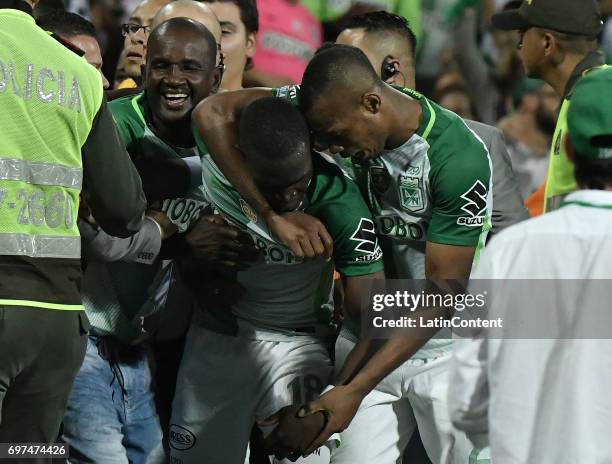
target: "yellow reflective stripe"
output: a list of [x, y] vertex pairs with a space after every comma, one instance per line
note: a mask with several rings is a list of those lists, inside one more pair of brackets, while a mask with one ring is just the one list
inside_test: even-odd
[[62, 304], [43, 302], [24, 300], [0, 299], [0, 305], [7, 306], [22, 306], [54, 310], [60, 310], [77, 311], [84, 310], [83, 304], [76, 305]]

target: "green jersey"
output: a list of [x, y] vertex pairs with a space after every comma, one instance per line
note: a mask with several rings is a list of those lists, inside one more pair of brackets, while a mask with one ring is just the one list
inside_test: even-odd
[[[441, 244], [477, 247], [476, 259], [491, 226], [490, 214], [492, 210], [491, 169], [490, 157], [485, 145], [466, 125], [461, 118], [412, 90], [402, 89], [404, 93], [417, 100], [423, 109], [421, 123], [415, 134], [400, 147], [384, 151], [381, 156], [362, 165], [353, 164], [350, 160], [334, 156], [334, 161], [356, 180], [374, 215], [378, 236], [389, 240], [390, 246], [386, 258], [387, 277], [401, 279], [425, 279], [425, 245], [427, 241]], [[299, 97], [299, 87], [290, 86], [274, 90], [275, 96], [295, 102]], [[432, 340], [424, 348], [429, 349], [450, 345], [450, 340]], [[427, 358], [435, 353], [425, 350], [420, 354]]]
[[[215, 164], [209, 154], [202, 156], [203, 166], [203, 185], [208, 197], [218, 212], [230, 222], [248, 232], [262, 253], [261, 258], [248, 269], [237, 273], [237, 280], [246, 290], [245, 297], [231, 308], [236, 319], [255, 327], [281, 332], [320, 324], [329, 325], [333, 311], [333, 269], [346, 276], [368, 275], [383, 269], [382, 253], [377, 240], [371, 214], [356, 185], [334, 165], [317, 156], [313, 160], [313, 175], [301, 210], [318, 218], [327, 228], [334, 241], [334, 262], [326, 262], [322, 259], [300, 261], [270, 233], [263, 219], [244, 201]], [[202, 152], [206, 154], [206, 149], [202, 145]]]
[[[82, 298], [88, 315], [97, 333], [101, 335], [109, 334], [129, 344], [138, 334], [131, 321], [147, 299], [155, 284], [155, 278], [162, 264], [159, 258], [153, 265], [119, 262], [103, 263], [90, 263], [83, 278]], [[182, 148], [170, 145], [157, 136], [152, 125], [144, 94], [125, 97], [112, 101], [109, 105], [116, 124], [130, 157], [134, 160], [144, 157], [187, 158], [199, 155], [196, 147]], [[160, 207], [177, 227], [179, 233], [184, 232], [208, 205], [201, 187], [195, 187], [183, 198], [164, 200]]]
[[[141, 157], [190, 158], [199, 156], [196, 146], [184, 148], [173, 146], [160, 139], [150, 122], [145, 96], [141, 94], [120, 98], [110, 103], [110, 107], [128, 152], [133, 160]], [[179, 232], [184, 232], [208, 205], [205, 199], [201, 187], [195, 187], [183, 198], [165, 200], [161, 206], [161, 210], [165, 212], [169, 218], [177, 227]]]

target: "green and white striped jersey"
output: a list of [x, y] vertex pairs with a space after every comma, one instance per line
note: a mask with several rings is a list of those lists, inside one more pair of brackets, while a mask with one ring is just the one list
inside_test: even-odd
[[[334, 267], [340, 273], [347, 276], [369, 275], [383, 269], [382, 253], [378, 244], [371, 214], [354, 182], [343, 174], [338, 167], [318, 156], [313, 159], [313, 175], [302, 210], [318, 218], [326, 227], [334, 241], [333, 263], [320, 259], [303, 261], [296, 259], [289, 249], [272, 236], [265, 223], [240, 196], [215, 164], [209, 154], [202, 156], [203, 168], [203, 183], [207, 196], [218, 212], [230, 222], [246, 231], [251, 235], [256, 245], [262, 252], [261, 258], [248, 269], [237, 273], [237, 280], [247, 290], [244, 298], [232, 307], [232, 313], [238, 320], [259, 328], [282, 332], [298, 328], [330, 323], [333, 310], [332, 292]], [[198, 136], [197, 141], [202, 153], [208, 153]]]
[[[417, 92], [409, 89], [400, 90], [419, 102], [422, 109], [421, 123], [415, 134], [400, 147], [384, 151], [380, 157], [361, 165], [335, 155], [330, 157], [357, 182], [375, 217], [378, 238], [389, 239], [389, 249], [385, 249], [385, 266], [387, 278], [406, 279], [425, 279], [425, 245], [427, 241], [441, 244], [476, 247], [476, 261], [491, 225], [490, 214], [492, 210], [491, 163], [486, 146], [467, 126], [460, 117], [431, 101]], [[274, 90], [274, 95], [296, 103], [299, 98], [299, 86], [289, 86]], [[450, 345], [450, 340], [431, 340], [417, 357], [428, 357], [434, 353], [426, 349]]]

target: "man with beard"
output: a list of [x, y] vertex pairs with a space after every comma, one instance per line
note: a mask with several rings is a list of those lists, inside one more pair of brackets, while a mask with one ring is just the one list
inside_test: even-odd
[[[147, 256], [148, 264], [108, 263], [90, 262], [85, 273], [82, 290], [85, 306], [93, 326], [83, 366], [76, 379], [65, 418], [63, 439], [71, 446], [71, 462], [104, 462], [111, 459], [134, 462], [148, 462], [160, 457], [162, 433], [154, 402], [148, 347], [139, 342], [144, 334], [139, 312], [148, 299], [149, 288], [157, 288], [155, 278], [160, 272], [162, 261]], [[135, 96], [125, 97], [111, 103], [111, 110], [129, 154], [135, 162], [143, 158], [181, 159], [194, 153], [194, 142], [190, 129], [191, 111], [196, 104], [217, 88], [221, 75], [215, 64], [216, 44], [210, 32], [200, 23], [184, 18], [176, 18], [163, 23], [150, 36], [145, 73], [145, 91]], [[247, 246], [241, 244], [249, 240], [236, 230], [220, 223], [212, 224], [205, 218], [193, 225], [206, 205], [199, 187], [194, 189], [182, 197], [166, 200], [159, 205], [149, 205], [163, 210], [172, 223], [164, 225], [160, 235], [164, 238], [176, 231], [182, 236], [167, 239], [170, 256], [190, 254], [215, 262], [239, 260]], [[103, 437], [99, 432], [101, 427], [108, 431]]]
[[559, 102], [559, 97], [549, 85], [542, 81], [529, 79], [524, 79], [514, 92], [515, 102], [515, 111], [499, 121], [498, 128], [504, 132], [514, 171], [522, 198], [527, 199], [544, 182], [547, 169], [549, 152], [556, 121], [556, 112]]

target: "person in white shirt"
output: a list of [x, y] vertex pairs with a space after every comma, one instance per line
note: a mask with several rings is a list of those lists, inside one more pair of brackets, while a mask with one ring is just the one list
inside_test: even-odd
[[[472, 285], [479, 279], [497, 279], [494, 303], [490, 302], [488, 317], [516, 322], [523, 309], [520, 300], [531, 295], [545, 304], [531, 306], [536, 310], [523, 319], [525, 329], [537, 322], [548, 321], [548, 325], [511, 335], [501, 330], [497, 335], [458, 340], [454, 347], [449, 396], [450, 413], [453, 424], [468, 434], [477, 447], [491, 446], [491, 461], [497, 464], [537, 463], [541, 464], [612, 463], [612, 394], [612, 337], [604, 335], [610, 328], [610, 299], [603, 299], [602, 294], [612, 295], [612, 288], [601, 279], [612, 279], [612, 91], [612, 68], [593, 69], [577, 84], [569, 111], [566, 144], [568, 156], [575, 165], [575, 176], [580, 189], [567, 196], [563, 206], [557, 211], [519, 224], [500, 233], [482, 253], [480, 262], [472, 277]], [[598, 288], [601, 292], [595, 295], [592, 288]]]

